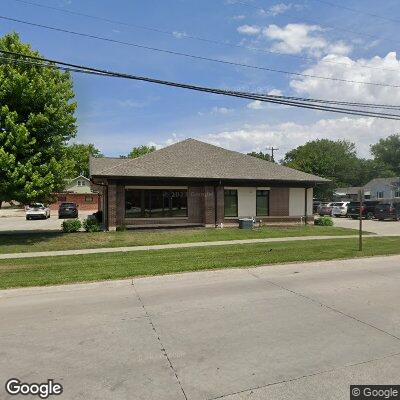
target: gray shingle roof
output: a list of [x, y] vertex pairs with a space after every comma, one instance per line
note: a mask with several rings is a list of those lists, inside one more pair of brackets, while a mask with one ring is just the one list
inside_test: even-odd
[[323, 178], [286, 167], [237, 152], [192, 139], [185, 140], [140, 157], [134, 159], [112, 158], [90, 158], [90, 177], [129, 177], [180, 178], [250, 180], [269, 180], [290, 181], [311, 182], [316, 183], [329, 181]]
[[400, 181], [400, 177], [391, 177], [387, 178], [375, 178], [368, 182], [364, 187], [367, 188], [373, 187], [376, 185], [393, 185], [397, 186], [398, 185]]

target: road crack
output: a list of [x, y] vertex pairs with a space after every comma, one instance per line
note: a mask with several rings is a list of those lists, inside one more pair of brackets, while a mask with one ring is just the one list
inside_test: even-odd
[[180, 380], [176, 370], [174, 367], [168, 354], [157, 330], [148, 311], [147, 310], [137, 289], [135, 285], [134, 280], [132, 280], [132, 286], [134, 290], [140, 304], [143, 309], [146, 316], [159, 343], [161, 352], [162, 354], [166, 359], [172, 371], [181, 390], [185, 400], [187, 400], [188, 399]]

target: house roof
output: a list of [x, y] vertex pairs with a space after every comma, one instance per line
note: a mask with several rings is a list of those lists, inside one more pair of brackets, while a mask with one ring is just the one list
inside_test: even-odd
[[399, 186], [400, 184], [400, 177], [391, 177], [387, 178], [375, 178], [368, 182], [364, 187], [367, 188], [374, 187], [372, 186], [379, 185], [389, 185]]
[[358, 194], [359, 190], [363, 189], [363, 187], [346, 187], [342, 188], [336, 188], [335, 190], [335, 194], [338, 195], [351, 195]]
[[128, 177], [175, 178], [234, 180], [252, 180], [289, 181], [321, 183], [329, 180], [244, 154], [219, 147], [193, 139], [188, 139], [137, 158], [131, 159], [98, 157], [90, 159], [90, 177]]

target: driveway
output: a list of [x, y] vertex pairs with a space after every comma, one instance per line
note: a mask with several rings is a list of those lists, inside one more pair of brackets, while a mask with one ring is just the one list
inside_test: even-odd
[[[393, 234], [400, 235], [400, 221], [394, 221], [386, 220], [388, 221], [368, 220], [363, 220], [363, 230], [371, 232], [378, 234]], [[359, 228], [359, 220], [354, 220], [350, 218], [334, 218], [334, 225], [338, 227], [350, 228], [357, 229]]]
[[[25, 212], [21, 210], [5, 213], [5, 209], [0, 215], [0, 233], [8, 233], [41, 232], [61, 231], [61, 224], [63, 220], [58, 219], [57, 211], [52, 211], [50, 219], [36, 220], [25, 220]], [[93, 213], [93, 211], [82, 211], [78, 213], [81, 220], [85, 219], [88, 215]]]
[[102, 283], [0, 291], [0, 378], [0, 398], [12, 399], [4, 393], [4, 382], [11, 377], [18, 377], [24, 382], [44, 382], [50, 377], [64, 386], [62, 399], [216, 399], [233, 400], [256, 399], [349, 399], [349, 384], [378, 384], [399, 383], [400, 357], [400, 311], [399, 270], [400, 256], [287, 265], [193, 273]]

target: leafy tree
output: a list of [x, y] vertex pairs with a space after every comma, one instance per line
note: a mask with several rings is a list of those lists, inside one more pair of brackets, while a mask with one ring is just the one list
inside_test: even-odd
[[270, 154], [264, 153], [261, 151], [257, 152], [253, 151], [249, 153], [246, 154], [248, 155], [262, 159], [268, 161], [272, 161], [271, 158]]
[[71, 169], [68, 175], [72, 178], [81, 175], [88, 177], [89, 175], [89, 160], [90, 156], [95, 157], [103, 157], [103, 154], [92, 144], [73, 144], [68, 146], [66, 152], [68, 158], [72, 163]]
[[[76, 121], [74, 114], [76, 107], [76, 103], [72, 101], [74, 97], [72, 82], [69, 74], [55, 69], [21, 63], [15, 63], [1, 58], [0, 63], [0, 201], [6, 201], [15, 200], [24, 203], [32, 201], [45, 201], [49, 198], [51, 193], [62, 189], [65, 177], [72, 164], [66, 158], [66, 143], [76, 135]], [[32, 50], [28, 44], [22, 44], [17, 33], [12, 33], [0, 38], [0, 49], [40, 57], [39, 53]], [[21, 60], [20, 56], [10, 56], [6, 58]]]
[[334, 188], [344, 186], [352, 186], [355, 181], [355, 172], [359, 164], [355, 149], [355, 144], [347, 141], [334, 141], [326, 139], [311, 141], [288, 152], [284, 157], [283, 164], [289, 167], [330, 179], [331, 183], [318, 186], [315, 191], [316, 197], [323, 199], [331, 199]]
[[130, 158], [136, 158], [150, 153], [155, 151], [156, 149], [156, 147], [155, 146], [151, 146], [141, 145], [142, 146], [134, 147], [133, 147], [131, 151], [128, 155], [127, 157]]
[[379, 140], [379, 142], [371, 146], [371, 152], [375, 160], [385, 166], [397, 176], [400, 176], [400, 134], [395, 134], [383, 139]]

